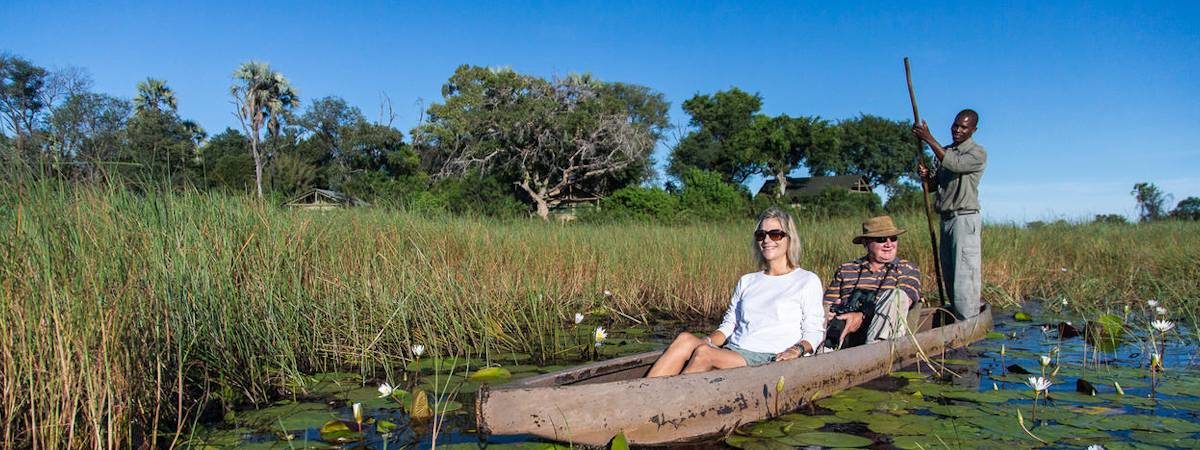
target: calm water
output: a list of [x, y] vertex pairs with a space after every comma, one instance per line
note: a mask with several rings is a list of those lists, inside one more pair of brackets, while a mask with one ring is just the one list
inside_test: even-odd
[[[1131, 318], [1124, 323], [1131, 331], [1114, 351], [1100, 351], [1059, 323], [1069, 322], [1082, 331], [1084, 319], [1035, 314], [1032, 322], [1015, 322], [1011, 312], [997, 312], [995, 332], [987, 339], [937, 361], [937, 367], [916, 367], [844, 392], [776, 419], [744, 426], [726, 441], [706, 443], [704, 447], [783, 448], [803, 446], [897, 448], [1083, 448], [1099, 444], [1109, 449], [1200, 448], [1200, 376], [1194, 337], [1178, 327], [1166, 333], [1165, 370], [1150, 377], [1146, 318]], [[192, 441], [193, 447], [284, 448], [430, 448], [433, 438], [430, 421], [412, 421], [406, 409], [412, 398], [379, 399], [375, 381], [364, 386], [357, 374], [321, 374], [308, 402], [282, 402], [264, 410], [239, 412], [232, 423], [211, 424]], [[432, 361], [424, 361], [421, 379], [397, 380], [408, 391], [426, 390], [434, 409], [450, 409], [437, 435], [438, 448], [477, 448], [482, 444], [473, 431], [473, 393], [481, 383], [456, 373], [447, 377], [449, 363], [436, 370]], [[669, 323], [650, 329], [613, 330], [600, 358], [662, 348], [682, 325]], [[527, 355], [497, 355], [491, 360], [512, 373], [505, 381], [557, 370], [580, 361], [562, 361], [560, 365], [535, 367]], [[522, 436], [491, 437], [486, 444], [496, 448], [545, 448], [553, 445]], [[349, 404], [362, 402], [367, 418], [360, 442], [334, 443], [331, 437], [359, 438]], [[1027, 378], [1043, 376], [1054, 382], [1036, 401]], [[1052, 362], [1043, 368], [1040, 357], [1049, 356]], [[475, 371], [484, 361], [469, 361]], [[1019, 410], [1025, 427], [1017, 419]]]

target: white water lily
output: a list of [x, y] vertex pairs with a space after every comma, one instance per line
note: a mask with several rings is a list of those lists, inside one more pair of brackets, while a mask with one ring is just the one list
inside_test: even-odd
[[1037, 392], [1046, 391], [1053, 383], [1049, 380], [1042, 377], [1030, 377], [1027, 382], [1028, 385]]
[[1095, 444], [1088, 446], [1087, 450], [1107, 450], [1104, 446], [1096, 444]]
[[417, 344], [419, 345], [414, 345], [411, 347], [411, 351], [415, 357], [421, 357], [425, 351], [425, 347], [423, 345]]
[[607, 334], [606, 330], [602, 327], [597, 327], [593, 335], [594, 342], [596, 347], [600, 347], [607, 338]]
[[1124, 391], [1121, 387], [1118, 382], [1114, 381], [1114, 386], [1117, 393], [1117, 394], [1122, 396], [1126, 394], [1125, 393]]
[[1161, 307], [1156, 307], [1155, 310], [1158, 315], [1166, 315], [1168, 311], [1167, 310], [1166, 308], [1159, 306]]
[[1067, 306], [1069, 303], [1067, 299], [1062, 299], [1062, 301], [1061, 302], [1063, 306]]
[[997, 383], [993, 382], [993, 389], [994, 391], [998, 391], [998, 387]]
[[1159, 302], [1156, 300], [1152, 299], [1146, 301], [1146, 304], [1151, 307], [1157, 307], [1159, 306]]
[[574, 322], [575, 324], [579, 324], [583, 321], [585, 316], [581, 313], [575, 313], [574, 316]]
[[1044, 355], [1042, 355], [1039, 362], [1042, 367], [1046, 367], [1050, 364], [1051, 360], [1050, 356]]
[[354, 403], [352, 407], [354, 418], [357, 423], [360, 424], [364, 421], [362, 403]]
[[1005, 356], [1006, 352], [1006, 347], [1003, 343], [1002, 346], [1000, 350], [1000, 354], [1001, 356]]
[[382, 398], [391, 396], [394, 390], [393, 386], [386, 382], [384, 382], [377, 388], [380, 393], [378, 398]]
[[1175, 325], [1173, 322], [1165, 320], [1156, 320], [1151, 323], [1152, 327], [1157, 330], [1161, 333], [1164, 333], [1172, 329]]

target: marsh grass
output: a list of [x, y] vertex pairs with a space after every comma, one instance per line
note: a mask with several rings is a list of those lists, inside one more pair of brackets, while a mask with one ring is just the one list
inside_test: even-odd
[[[600, 315], [604, 325], [669, 318], [716, 321], [738, 276], [753, 269], [749, 256], [752, 221], [690, 226], [557, 224], [419, 215], [381, 208], [318, 212], [285, 210], [245, 197], [198, 193], [143, 194], [115, 186], [72, 187], [44, 181], [9, 183], [0, 193], [0, 286], [0, 439], [5, 447], [63, 448], [172, 446], [194, 423], [283, 397], [303, 395], [311, 373], [356, 369], [364, 380], [393, 379], [411, 358], [410, 346], [423, 343], [431, 355], [489, 355], [516, 351], [545, 362], [576, 344], [571, 318], [578, 310]], [[1069, 298], [1075, 304], [1104, 309], [1151, 297], [1194, 319], [1199, 282], [1189, 249], [1200, 248], [1200, 224], [1170, 222], [1133, 226], [1087, 225], [1029, 230], [1013, 226], [988, 226], [984, 239], [986, 298], [995, 305], [1016, 305], [1028, 297]], [[860, 255], [861, 248], [851, 244], [859, 219], [801, 220], [805, 266], [826, 280], [837, 263]], [[901, 253], [931, 274], [924, 218], [898, 217], [901, 226], [909, 229]]]

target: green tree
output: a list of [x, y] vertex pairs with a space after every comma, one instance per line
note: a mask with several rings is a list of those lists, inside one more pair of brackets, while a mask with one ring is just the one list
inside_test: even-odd
[[[551, 81], [505, 69], [492, 69], [465, 65], [459, 67], [443, 87], [444, 101], [429, 106], [427, 122], [413, 130], [413, 140], [438, 179], [478, 171], [511, 180], [530, 201], [539, 217], [548, 219], [550, 209], [560, 204], [596, 200], [622, 185], [616, 181], [644, 168], [659, 134], [658, 124], [665, 124], [665, 102], [660, 95], [641, 90], [638, 95], [616, 96], [614, 92], [632, 93], [637, 89], [620, 89], [586, 75], [574, 75]], [[663, 117], [638, 117], [644, 111], [662, 113]], [[656, 107], [645, 103], [663, 103]]]
[[925, 207], [924, 193], [919, 186], [907, 183], [897, 183], [889, 191], [889, 197], [884, 207], [887, 212], [891, 214], [900, 214], [908, 212], [923, 212]]
[[126, 127], [131, 115], [131, 106], [127, 101], [103, 94], [84, 93], [71, 96], [54, 110], [48, 120], [48, 131], [54, 147], [60, 158], [78, 160], [88, 163], [81, 168], [89, 174], [95, 163], [103, 161], [115, 160], [125, 145]]
[[204, 186], [210, 189], [227, 190], [237, 192], [247, 192], [251, 190], [255, 182], [254, 167], [248, 144], [249, 140], [246, 136], [231, 128], [227, 128], [225, 131], [212, 137], [200, 148], [197, 169]]
[[48, 76], [48, 71], [22, 58], [6, 54], [0, 54], [0, 115], [4, 120], [3, 124], [12, 134], [16, 151], [20, 154], [30, 154], [33, 150], [33, 141], [41, 120], [49, 106], [44, 94]]
[[1136, 184], [1130, 194], [1136, 197], [1139, 213], [1139, 220], [1143, 222], [1159, 220], [1164, 217], [1166, 210], [1166, 205], [1170, 196], [1162, 192], [1154, 183], [1143, 182]]
[[734, 137], [753, 124], [755, 115], [762, 107], [762, 98], [757, 94], [749, 94], [733, 86], [729, 91], [720, 91], [712, 95], [696, 95], [683, 103], [682, 107], [691, 117], [689, 125], [696, 128], [683, 137], [671, 152], [668, 173], [679, 179], [689, 168], [696, 168], [719, 173], [726, 182], [741, 183], [758, 170], [755, 152], [747, 146], [734, 144]]
[[720, 174], [692, 168], [681, 176], [682, 187], [680, 192], [679, 205], [690, 218], [703, 221], [726, 220], [744, 217], [749, 213], [749, 196], [742, 185], [725, 182]]
[[827, 121], [816, 117], [802, 117], [792, 118], [786, 115], [772, 117], [757, 115], [751, 125], [740, 132], [733, 138], [733, 146], [742, 148], [741, 153], [752, 156], [759, 166], [759, 173], [765, 176], [773, 176], [778, 181], [774, 198], [781, 198], [786, 191], [787, 175], [804, 162], [815, 156], [819, 159], [823, 155], [834, 152], [837, 144], [834, 130]]
[[157, 111], [168, 111], [173, 112], [177, 111], [177, 102], [174, 91], [168, 87], [164, 80], [152, 78], [147, 78], [136, 85], [136, 94], [133, 99], [133, 105], [138, 112], [150, 110]]
[[299, 105], [299, 98], [295, 89], [283, 75], [271, 69], [267, 63], [251, 61], [242, 64], [233, 74], [235, 82], [229, 90], [237, 107], [237, 115], [248, 138], [254, 163], [256, 190], [258, 197], [263, 198], [263, 166], [270, 156], [262, 146], [264, 140], [263, 131], [267, 131], [267, 136], [278, 136], [285, 112]]
[[1126, 217], [1118, 214], [1099, 214], [1095, 216], [1094, 222], [1098, 223], [1109, 224], [1126, 224], [1127, 222]]
[[914, 157], [916, 156], [917, 142], [911, 132], [911, 123], [904, 121], [895, 121], [877, 116], [863, 114], [856, 118], [845, 120], [838, 123], [839, 139], [838, 151], [828, 154], [832, 157], [820, 163], [818, 169], [828, 169], [840, 175], [849, 174], [863, 175], [873, 187], [886, 186], [891, 190], [895, 189], [902, 177], [907, 177], [916, 183]]
[[1179, 219], [1188, 220], [1200, 220], [1200, 197], [1188, 197], [1178, 203], [1175, 209], [1171, 212], [1171, 216]]

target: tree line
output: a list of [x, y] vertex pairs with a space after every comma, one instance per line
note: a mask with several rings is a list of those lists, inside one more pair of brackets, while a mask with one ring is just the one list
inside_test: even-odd
[[[761, 112], [763, 98], [735, 87], [711, 94], [697, 94], [681, 105], [690, 118], [687, 128], [670, 127], [665, 96], [646, 86], [601, 80], [584, 73], [549, 79], [502, 68], [459, 66], [442, 87], [442, 99], [429, 105], [407, 139], [388, 113], [374, 122], [339, 96], [303, 100], [289, 79], [266, 63], [249, 61], [232, 71], [229, 96], [240, 125], [212, 134], [179, 114], [175, 93], [166, 80], [148, 78], [136, 83], [136, 95], [130, 100], [92, 91], [87, 73], [79, 69], [48, 70], [18, 56], [0, 53], [0, 156], [8, 167], [29, 167], [33, 173], [76, 181], [114, 180], [143, 188], [187, 188], [286, 197], [314, 187], [331, 189], [368, 200], [413, 208], [512, 216], [532, 214], [546, 219], [553, 209], [582, 204], [597, 205], [612, 215], [677, 220], [671, 209], [683, 209], [693, 217], [749, 213], [756, 201], [777, 201], [785, 192], [788, 174], [802, 168], [815, 175], [863, 175], [868, 182], [912, 203], [914, 158], [917, 144], [909, 132], [910, 124], [868, 114], [835, 122], [815, 116], [768, 115]], [[879, 209], [879, 199], [850, 201], [829, 192], [812, 200], [833, 213], [852, 203], [856, 208]], [[651, 154], [658, 145], [670, 146], [666, 188], [652, 187], [650, 181], [658, 179]], [[755, 175], [781, 180], [776, 191], [754, 200], [743, 183]]]

